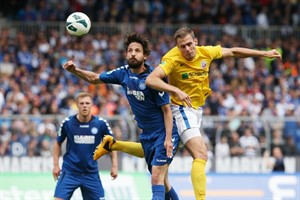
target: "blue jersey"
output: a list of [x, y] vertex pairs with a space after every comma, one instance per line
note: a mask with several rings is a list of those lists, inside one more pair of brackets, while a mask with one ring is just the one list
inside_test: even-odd
[[147, 66], [147, 70], [143, 73], [139, 74], [132, 73], [128, 65], [126, 65], [110, 71], [105, 73], [101, 73], [99, 78], [102, 82], [106, 83], [117, 84], [122, 86], [124, 90], [130, 105], [133, 113], [137, 122], [138, 127], [144, 130], [156, 130], [164, 126], [164, 118], [161, 106], [165, 105], [170, 103], [170, 99], [168, 94], [164, 92], [160, 92], [146, 86], [145, 81], [150, 72], [153, 71], [153, 67]]
[[77, 173], [98, 173], [98, 166], [97, 161], [93, 160], [93, 153], [98, 144], [101, 142], [104, 135], [113, 135], [110, 127], [106, 120], [93, 116], [90, 121], [85, 123], [81, 122], [77, 119], [76, 114], [63, 120], [59, 129], [57, 137], [57, 142], [62, 143], [67, 138], [66, 152], [63, 157], [63, 163], [62, 170]]

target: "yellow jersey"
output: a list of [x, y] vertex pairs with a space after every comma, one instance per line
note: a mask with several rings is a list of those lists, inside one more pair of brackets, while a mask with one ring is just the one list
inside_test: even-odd
[[[220, 45], [216, 46], [196, 46], [196, 55], [194, 59], [190, 61], [186, 60], [181, 54], [177, 46], [173, 48], [163, 56], [161, 63], [159, 65], [165, 73], [169, 78], [169, 84], [173, 85], [188, 94], [192, 102], [193, 108], [197, 109], [205, 104], [205, 100], [211, 93], [209, 82], [209, 70], [211, 62], [215, 59], [220, 59], [222, 56], [221, 46]], [[178, 105], [183, 105], [183, 103], [175, 97], [176, 96], [171, 95], [171, 103]]]

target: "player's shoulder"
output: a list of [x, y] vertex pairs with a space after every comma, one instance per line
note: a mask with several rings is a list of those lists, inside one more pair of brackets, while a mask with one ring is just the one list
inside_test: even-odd
[[71, 122], [69, 121], [73, 120], [74, 116], [69, 116], [65, 118], [61, 121], [61, 124], [65, 124]]
[[98, 116], [93, 116], [93, 117], [96, 122], [97, 123], [104, 124], [108, 124], [108, 122], [105, 118]]
[[196, 46], [196, 49], [202, 51], [208, 51], [215, 50], [213, 51], [221, 50], [221, 46], [219, 45], [206, 45], [202, 46]]
[[128, 65], [124, 65], [119, 67], [118, 67], [106, 73], [120, 72], [127, 71], [129, 70], [129, 66]]

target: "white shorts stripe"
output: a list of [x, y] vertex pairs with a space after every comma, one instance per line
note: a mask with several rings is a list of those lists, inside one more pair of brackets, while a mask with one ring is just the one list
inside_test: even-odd
[[189, 123], [189, 121], [185, 113], [184, 108], [183, 106], [179, 106], [180, 113], [186, 127], [186, 129], [192, 128], [191, 127]]

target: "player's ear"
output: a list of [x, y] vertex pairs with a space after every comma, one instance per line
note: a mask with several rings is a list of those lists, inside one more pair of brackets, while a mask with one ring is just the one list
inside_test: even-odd
[[194, 44], [197, 45], [198, 45], [198, 39], [196, 38], [194, 38]]

